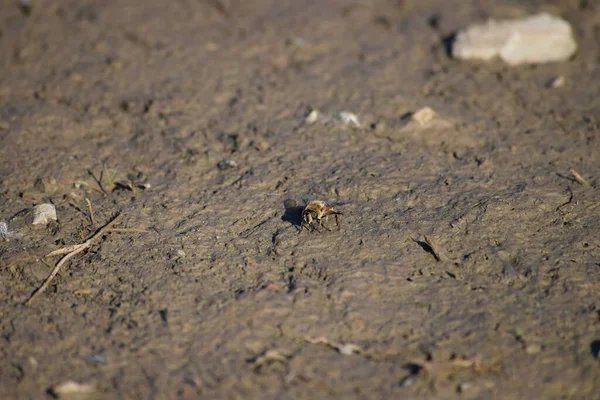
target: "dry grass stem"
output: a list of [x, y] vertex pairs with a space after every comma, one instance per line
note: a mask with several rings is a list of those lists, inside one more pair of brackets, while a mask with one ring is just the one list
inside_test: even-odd
[[576, 170], [572, 169], [569, 170], [573, 176], [576, 181], [583, 186], [588, 187], [590, 187], [590, 185]]
[[58, 262], [49, 276], [44, 282], [30, 297], [25, 303], [28, 307], [35, 299], [35, 298], [44, 292], [58, 273], [63, 265], [78, 254], [91, 247], [95, 240], [102, 237], [106, 233], [110, 232], [113, 225], [117, 223], [121, 218], [123, 214], [117, 214], [116, 216], [102, 227], [97, 230], [90, 238], [83, 243], [75, 245], [68, 246], [64, 248], [56, 250], [46, 255], [45, 257], [57, 256], [65, 254], [65, 256]]
[[86, 203], [88, 208], [90, 222], [93, 228], [96, 224], [95, 224], [93, 208], [91, 202], [88, 198], [85, 198]]
[[[100, 189], [100, 193], [104, 194], [102, 195], [104, 196], [108, 196], [108, 194], [104, 188], [103, 184], [102, 183], [103, 175], [103, 171], [101, 172], [100, 177], [101, 178], [97, 178], [91, 170], [88, 170], [88, 174], [92, 177]], [[91, 188], [88, 184], [87, 186]]]

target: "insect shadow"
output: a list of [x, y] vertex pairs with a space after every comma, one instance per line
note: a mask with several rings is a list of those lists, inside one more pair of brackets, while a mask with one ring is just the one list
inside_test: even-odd
[[443, 37], [441, 41], [447, 56], [450, 58], [454, 58], [453, 57], [452, 49], [456, 40], [457, 35], [456, 32], [455, 32]]
[[600, 340], [594, 340], [590, 345], [590, 349], [592, 356], [596, 359], [600, 358]]
[[425, 241], [418, 240], [412, 239], [415, 243], [419, 245], [422, 249], [428, 253], [430, 253], [436, 260], [437, 261], [441, 261], [439, 255], [432, 247], [430, 244]]
[[302, 213], [304, 206], [299, 204], [295, 201], [291, 199], [284, 200], [285, 211], [282, 217], [282, 221], [289, 222], [298, 229], [301, 229], [302, 225]]

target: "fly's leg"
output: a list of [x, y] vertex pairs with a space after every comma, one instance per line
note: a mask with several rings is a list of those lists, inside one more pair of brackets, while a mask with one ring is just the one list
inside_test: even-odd
[[314, 230], [313, 224], [313, 220], [311, 215], [309, 214], [311, 213], [308, 213], [304, 216], [303, 214], [302, 224], [302, 228], [306, 228], [306, 230], [310, 232], [312, 230]]
[[319, 219], [317, 220], [319, 224], [320, 224], [322, 228], [328, 231], [332, 231], [324, 225], [323, 220], [327, 221], [327, 217], [326, 215], [324, 219]]
[[[339, 219], [338, 220], [338, 215], [341, 215], [342, 213], [338, 211], [331, 211], [328, 215], [334, 215], [335, 222], [337, 227], [339, 231], [340, 230]], [[328, 217], [327, 215], [325, 218], [327, 221], [327, 217]]]
[[317, 221], [313, 221], [312, 227], [314, 231], [318, 231], [316, 232], [321, 233], [323, 232], [321, 230], [317, 228], [318, 224], [320, 224], [320, 220], [315, 220]]

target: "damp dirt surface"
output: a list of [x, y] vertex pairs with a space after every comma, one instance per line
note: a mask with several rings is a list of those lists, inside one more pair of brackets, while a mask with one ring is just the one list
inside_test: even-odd
[[[41, 399], [59, 395], [61, 382], [83, 383], [90, 399], [339, 399], [427, 398], [446, 399], [594, 399], [600, 392], [600, 96], [600, 5], [593, 1], [360, 0], [32, 1], [30, 7], [3, 0], [0, 9], [0, 216], [13, 234], [0, 242], [0, 399]], [[546, 65], [510, 67], [500, 62], [468, 62], [451, 59], [447, 48], [458, 29], [487, 19], [524, 16], [541, 11], [560, 15], [572, 23], [580, 49], [571, 61]], [[301, 229], [298, 198], [305, 194], [328, 200], [351, 200], [317, 230]], [[52, 251], [83, 242], [119, 212], [121, 220], [63, 266], [45, 290], [27, 306], [25, 302], [50, 274], [60, 257], [43, 257]], [[31, 226], [29, 207], [53, 202], [59, 219], [45, 227]], [[312, 125], [305, 122], [306, 115], [317, 108], [323, 116], [354, 112], [361, 126], [319, 117]], [[427, 105], [439, 114], [431, 121], [416, 121], [413, 114]], [[558, 88], [550, 83], [560, 76], [565, 82]]]

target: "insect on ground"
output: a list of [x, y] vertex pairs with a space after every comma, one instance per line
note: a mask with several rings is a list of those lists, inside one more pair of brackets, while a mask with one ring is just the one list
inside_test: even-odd
[[336, 224], [339, 229], [339, 222], [337, 216], [343, 214], [334, 208], [338, 206], [350, 203], [350, 201], [335, 201], [317, 200], [310, 196], [305, 195], [300, 198], [304, 204], [304, 207], [301, 213], [302, 219], [301, 228], [305, 228], [310, 231], [315, 230], [321, 232], [320, 228], [331, 231], [328, 227], [324, 225], [330, 215], [335, 216]]

